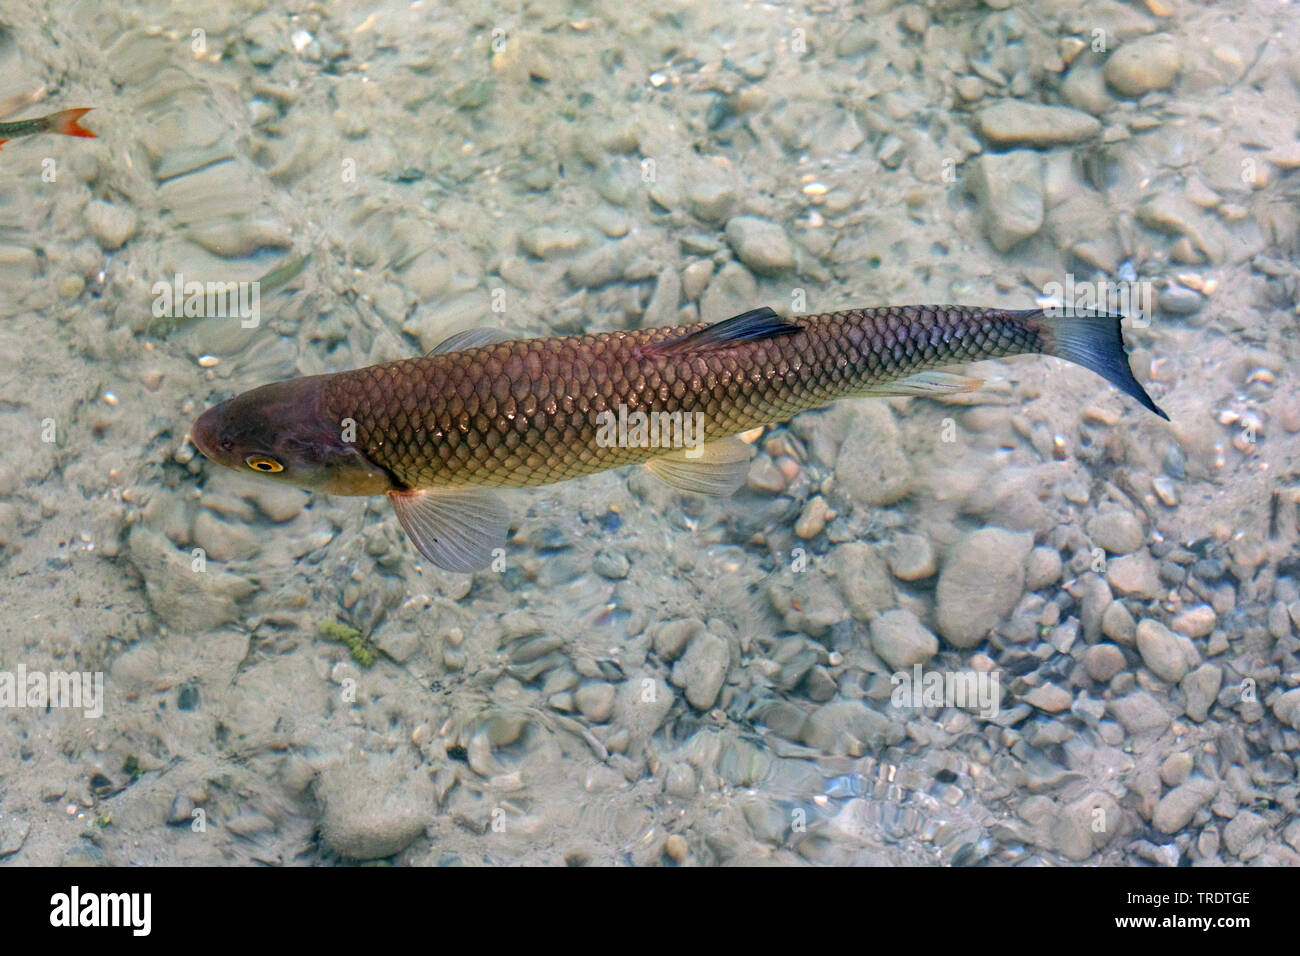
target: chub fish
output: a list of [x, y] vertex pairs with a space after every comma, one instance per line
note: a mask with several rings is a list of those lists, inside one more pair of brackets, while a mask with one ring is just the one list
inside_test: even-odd
[[48, 132], [79, 137], [95, 138], [96, 134], [80, 125], [78, 120], [92, 108], [74, 108], [35, 118], [4, 123], [0, 123], [0, 145], [11, 139]]
[[[733, 492], [746, 479], [750, 449], [734, 435], [846, 397], [896, 395], [933, 396], [976, 388], [982, 383], [952, 369], [977, 360], [1035, 353], [1056, 356], [1091, 369], [1161, 418], [1167, 418], [1136, 381], [1126, 361], [1119, 316], [1097, 313], [934, 306], [873, 308], [783, 319], [766, 307], [717, 323], [512, 341], [502, 333], [480, 328], [456, 334], [423, 357], [264, 385], [205, 411], [190, 430], [193, 444], [215, 463], [311, 489], [345, 495], [387, 494], [416, 549], [441, 568], [465, 573], [488, 566], [508, 532], [508, 515], [495, 489], [543, 485], [638, 462], [680, 489], [717, 495]], [[692, 419], [703, 445], [666, 448], [664, 442], [646, 441], [647, 429], [617, 429], [637, 439], [610, 441], [614, 420]]]

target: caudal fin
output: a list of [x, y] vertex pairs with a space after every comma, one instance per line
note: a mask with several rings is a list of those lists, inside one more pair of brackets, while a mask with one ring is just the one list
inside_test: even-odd
[[1042, 321], [1046, 329], [1049, 346], [1046, 352], [1092, 370], [1132, 397], [1149, 410], [1166, 420], [1170, 417], [1157, 406], [1132, 374], [1121, 332], [1122, 316], [1101, 312], [1074, 312], [1048, 309], [1027, 313]]
[[95, 138], [96, 134], [79, 124], [78, 120], [93, 108], [74, 108], [51, 114], [48, 118], [50, 123], [49, 130], [60, 134], [81, 137]]

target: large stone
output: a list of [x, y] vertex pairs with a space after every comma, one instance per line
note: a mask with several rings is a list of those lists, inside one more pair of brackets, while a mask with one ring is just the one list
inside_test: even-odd
[[1208, 803], [1218, 791], [1218, 785], [1203, 779], [1197, 779], [1173, 788], [1161, 798], [1155, 808], [1152, 819], [1153, 826], [1162, 833], [1171, 834], [1178, 832], [1190, 823], [1196, 812]]
[[917, 664], [924, 664], [938, 652], [938, 640], [921, 622], [912, 611], [897, 608], [881, 614], [871, 623], [871, 642], [874, 652], [895, 670], [906, 670]]
[[1179, 682], [1186, 675], [1188, 668], [1187, 660], [1178, 637], [1161, 623], [1152, 619], [1144, 619], [1138, 623], [1136, 634], [1136, 644], [1146, 666], [1161, 679], [1173, 683]]
[[767, 220], [750, 216], [737, 216], [728, 221], [725, 232], [728, 243], [739, 259], [753, 272], [760, 275], [777, 275], [793, 268], [795, 264], [794, 246], [784, 230], [778, 225]]
[[1041, 156], [1030, 150], [1016, 150], [1007, 153], [982, 155], [974, 161], [972, 174], [967, 182], [967, 188], [976, 198], [982, 211], [990, 241], [999, 252], [1007, 252], [1021, 241], [1037, 232], [1044, 222], [1043, 172]]
[[999, 621], [1014, 608], [1023, 590], [1025, 561], [1034, 543], [1030, 533], [1014, 533], [998, 528], [985, 528], [965, 535], [953, 548], [940, 573], [937, 592], [939, 634], [954, 646], [965, 648], [977, 646]]
[[703, 631], [692, 638], [683, 656], [674, 666], [672, 673], [673, 683], [684, 688], [686, 699], [697, 709], [706, 710], [712, 707], [726, 677], [730, 661], [730, 652], [726, 640], [708, 631]]
[[1101, 124], [1096, 118], [1082, 111], [1066, 107], [1045, 105], [1016, 100], [1005, 100], [984, 108], [978, 113], [977, 120], [981, 133], [992, 143], [998, 146], [1052, 146], [1076, 143], [1092, 138], [1101, 131]]
[[395, 755], [379, 755], [352, 760], [333, 766], [322, 772], [316, 783], [316, 796], [322, 806], [321, 834], [326, 844], [342, 857], [359, 860], [377, 859], [394, 855], [409, 846], [432, 820], [436, 809], [436, 794], [427, 772], [410, 766], [408, 761]]
[[1107, 61], [1104, 69], [1105, 77], [1110, 86], [1125, 96], [1139, 97], [1153, 90], [1164, 89], [1173, 83], [1181, 68], [1181, 58], [1175, 39], [1165, 33], [1151, 36], [1141, 37], [1126, 43], [1113, 53]]
[[902, 446], [898, 429], [889, 406], [881, 402], [862, 403], [839, 450], [835, 465], [836, 480], [839, 487], [856, 502], [868, 506], [891, 505], [906, 496], [911, 489], [914, 477], [913, 468]]

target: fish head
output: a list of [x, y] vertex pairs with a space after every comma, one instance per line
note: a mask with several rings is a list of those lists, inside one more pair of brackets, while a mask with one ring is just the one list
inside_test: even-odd
[[191, 442], [211, 461], [236, 471], [257, 475], [308, 490], [345, 495], [383, 494], [396, 488], [389, 474], [366, 459], [353, 443], [344, 439], [345, 429], [320, 413], [320, 392], [326, 376], [314, 376], [266, 385], [238, 395], [205, 411], [190, 428]]

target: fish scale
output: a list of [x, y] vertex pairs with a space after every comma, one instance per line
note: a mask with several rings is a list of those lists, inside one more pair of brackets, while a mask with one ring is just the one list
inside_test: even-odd
[[358, 449], [408, 487], [523, 487], [561, 481], [665, 455], [665, 449], [653, 447], [600, 447], [598, 415], [625, 406], [628, 412], [702, 413], [704, 441], [715, 441], [926, 370], [983, 359], [1048, 350], [1051, 336], [1035, 312], [944, 306], [906, 306], [844, 311], [794, 318], [802, 331], [680, 354], [669, 343], [708, 328], [709, 324], [506, 342], [368, 367], [331, 376], [322, 391], [321, 413], [334, 420], [354, 419]]

